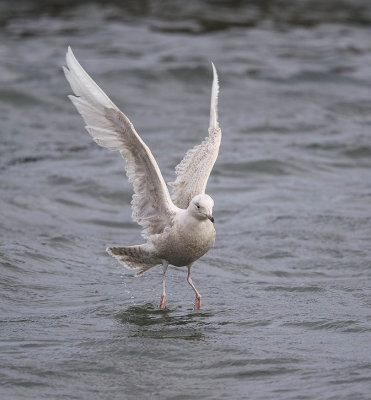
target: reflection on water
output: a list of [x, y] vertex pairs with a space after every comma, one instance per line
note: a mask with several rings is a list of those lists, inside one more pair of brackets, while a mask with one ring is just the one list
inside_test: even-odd
[[183, 310], [178, 311], [167, 308], [163, 310], [156, 309], [151, 303], [144, 306], [132, 306], [115, 316], [123, 325], [135, 325], [135, 327], [130, 327], [130, 331], [133, 336], [148, 337], [161, 339], [178, 338], [188, 340], [200, 340], [205, 339], [201, 329], [208, 324], [207, 318], [213, 315], [209, 312], [198, 310], [185, 315]]

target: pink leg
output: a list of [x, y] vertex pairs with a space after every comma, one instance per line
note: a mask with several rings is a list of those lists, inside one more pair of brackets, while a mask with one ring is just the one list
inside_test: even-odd
[[168, 266], [168, 262], [165, 260], [163, 260], [163, 266], [162, 285], [162, 293], [159, 308], [161, 310], [165, 308], [166, 306], [166, 290], [165, 292], [166, 284], [166, 271]]
[[201, 307], [201, 296], [199, 292], [197, 290], [192, 281], [191, 276], [192, 265], [189, 265], [188, 268], [188, 272], [187, 281], [194, 291], [196, 295], [195, 307], [195, 310], [199, 310]]

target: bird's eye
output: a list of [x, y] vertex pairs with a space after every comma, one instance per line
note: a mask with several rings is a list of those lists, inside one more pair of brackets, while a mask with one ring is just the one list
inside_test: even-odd
[[198, 205], [196, 205], [199, 210], [200, 206]]

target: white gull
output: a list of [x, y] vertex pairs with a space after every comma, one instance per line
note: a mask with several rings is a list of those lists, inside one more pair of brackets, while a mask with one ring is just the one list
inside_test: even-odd
[[85, 121], [87, 130], [97, 144], [110, 150], [119, 150], [126, 162], [126, 171], [129, 181], [133, 184], [134, 192], [132, 203], [132, 218], [143, 227], [142, 236], [147, 240], [143, 245], [107, 248], [107, 252], [114, 257], [127, 268], [138, 269], [138, 275], [158, 265], [163, 265], [162, 294], [159, 309], [166, 308], [166, 271], [169, 264], [176, 266], [187, 266], [188, 270], [187, 280], [196, 295], [195, 309], [201, 309], [201, 296], [191, 280], [191, 272], [193, 263], [207, 252], [214, 245], [215, 237], [214, 220], [212, 213], [214, 202], [205, 192], [208, 179], [218, 154], [222, 134], [217, 120], [217, 101], [219, 88], [217, 73], [213, 63], [213, 79], [211, 99], [209, 134], [201, 144], [188, 151], [182, 161], [176, 168], [176, 181], [168, 184], [172, 187], [172, 198], [170, 195], [159, 168], [150, 150], [136, 132], [131, 122], [107, 96], [80, 65], [69, 46], [66, 56], [67, 68], [63, 67], [65, 75], [75, 95], [68, 96]]

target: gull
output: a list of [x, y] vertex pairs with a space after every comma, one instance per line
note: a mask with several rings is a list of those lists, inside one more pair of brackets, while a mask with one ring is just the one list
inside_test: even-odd
[[217, 106], [219, 86], [217, 72], [212, 62], [213, 77], [208, 135], [200, 144], [189, 150], [176, 168], [176, 180], [168, 185], [173, 189], [171, 197], [156, 161], [150, 150], [140, 137], [126, 115], [117, 107], [79, 64], [69, 46], [66, 57], [67, 67], [62, 68], [75, 96], [68, 96], [86, 123], [85, 127], [97, 144], [110, 150], [120, 152], [125, 161], [126, 174], [134, 189], [132, 203], [132, 218], [143, 227], [142, 235], [147, 241], [140, 245], [120, 247], [109, 247], [105, 250], [128, 269], [137, 269], [137, 276], [156, 266], [163, 265], [162, 282], [162, 293], [159, 308], [163, 310], [166, 306], [166, 272], [169, 264], [180, 267], [185, 265], [188, 269], [187, 280], [196, 295], [195, 310], [201, 309], [201, 296], [191, 280], [192, 265], [214, 245], [215, 239], [214, 219], [212, 214], [214, 202], [205, 192], [208, 179], [218, 155], [222, 135], [217, 116]]

